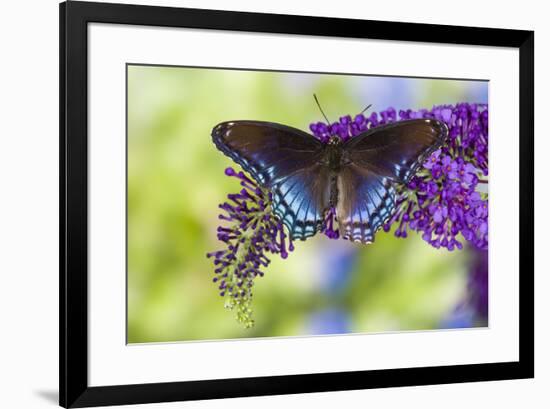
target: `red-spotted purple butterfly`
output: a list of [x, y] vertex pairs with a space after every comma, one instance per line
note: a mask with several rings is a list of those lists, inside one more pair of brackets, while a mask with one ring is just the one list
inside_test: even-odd
[[339, 137], [333, 136], [328, 143], [323, 143], [310, 134], [285, 125], [268, 122], [245, 120], [223, 122], [213, 128], [212, 139], [217, 148], [247, 171], [261, 186], [271, 191], [273, 199], [272, 210], [288, 228], [292, 239], [305, 239], [314, 235], [322, 229], [326, 214], [331, 208], [335, 208], [340, 234], [343, 238], [364, 243], [372, 242], [376, 232], [396, 209], [396, 184], [407, 184], [427, 157], [441, 145], [447, 136], [448, 130], [443, 122], [432, 119], [412, 119], [376, 127], [342, 142]]

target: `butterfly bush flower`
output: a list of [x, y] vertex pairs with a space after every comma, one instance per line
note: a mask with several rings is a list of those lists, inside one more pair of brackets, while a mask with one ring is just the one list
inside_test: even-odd
[[232, 168], [227, 168], [224, 173], [239, 180], [242, 188], [239, 193], [227, 195], [228, 201], [219, 206], [223, 213], [218, 216], [225, 225], [217, 227], [217, 238], [226, 245], [225, 249], [208, 253], [206, 257], [213, 258], [215, 267], [215, 276], [213, 280], [218, 286], [221, 296], [225, 298], [225, 308], [236, 310], [237, 320], [247, 327], [253, 326], [251, 303], [254, 278], [264, 276], [263, 269], [269, 265], [270, 261], [266, 253], [278, 254], [283, 258], [288, 257], [288, 252], [293, 250], [293, 245], [291, 241], [285, 241], [287, 236], [281, 222], [271, 211], [271, 193], [259, 186], [242, 172], [237, 172]]
[[[310, 130], [321, 143], [328, 143], [332, 136], [337, 136], [344, 142], [370, 129], [389, 123], [408, 119], [431, 118], [443, 121], [449, 129], [448, 137], [442, 147], [431, 154], [414, 177], [405, 185], [397, 185], [396, 209], [383, 227], [386, 232], [394, 228], [395, 237], [406, 238], [411, 230], [420, 233], [423, 239], [435, 248], [444, 248], [450, 251], [464, 248], [459, 235], [479, 249], [486, 250], [488, 245], [488, 196], [480, 186], [488, 182], [488, 105], [460, 103], [455, 105], [435, 106], [431, 109], [397, 111], [391, 107], [383, 111], [366, 116], [362, 113], [352, 117], [348, 115], [329, 125], [321, 122], [310, 124]], [[272, 196], [268, 189], [263, 188], [242, 172], [227, 167], [224, 174], [239, 180], [242, 188], [239, 193], [227, 195], [228, 201], [219, 206], [223, 212], [218, 218], [225, 224], [217, 228], [217, 236], [226, 248], [206, 254], [213, 259], [215, 267], [215, 281], [227, 308], [236, 310], [237, 319], [247, 327], [253, 326], [251, 303], [254, 278], [263, 276], [265, 269], [270, 263], [269, 254], [276, 254], [285, 259], [294, 248], [282, 223], [271, 210]], [[321, 232], [331, 239], [339, 239], [336, 208], [330, 208], [326, 213]]]
[[473, 311], [476, 321], [486, 324], [488, 320], [488, 252], [484, 251], [479, 251], [475, 253], [472, 267], [468, 279], [468, 296], [466, 301]]
[[[488, 105], [460, 103], [455, 105], [434, 106], [431, 110], [423, 109], [417, 111], [409, 110], [398, 112], [393, 108], [366, 116], [359, 114], [353, 119], [349, 116], [341, 117], [339, 121], [329, 125], [320, 122], [311, 124], [310, 129], [321, 142], [327, 143], [331, 136], [336, 136], [345, 141], [369, 129], [392, 122], [411, 119], [428, 118], [436, 119], [445, 123], [449, 130], [449, 134], [443, 146], [431, 154], [424, 163], [421, 170], [411, 179], [407, 185], [397, 186], [397, 207], [393, 215], [384, 225], [384, 230], [388, 231], [395, 225], [395, 237], [407, 238], [409, 230], [421, 233], [423, 239], [436, 248], [445, 248], [450, 251], [463, 248], [459, 235], [479, 249], [488, 249], [488, 196], [480, 186], [487, 183], [488, 171]], [[335, 209], [329, 209], [322, 232], [328, 237], [334, 239], [340, 237], [335, 227], [337, 221]]]
[[458, 328], [487, 326], [488, 322], [488, 252], [486, 251], [473, 249], [470, 264], [470, 268], [467, 279], [466, 286], [466, 290], [464, 296], [450, 313], [443, 321], [440, 326], [444, 328]]

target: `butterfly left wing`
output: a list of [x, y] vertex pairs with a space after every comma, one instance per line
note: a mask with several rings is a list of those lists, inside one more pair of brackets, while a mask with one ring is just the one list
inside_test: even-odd
[[329, 199], [329, 170], [319, 162], [324, 146], [311, 135], [294, 128], [270, 122], [252, 121], [233, 121], [219, 124], [212, 130], [212, 138], [217, 148], [236, 162], [256, 180], [262, 187], [270, 189], [273, 196], [273, 211], [288, 228], [292, 239], [305, 239], [314, 235], [321, 227]]
[[299, 170], [275, 183], [272, 188], [273, 200], [273, 211], [283, 222], [288, 228], [292, 239], [299, 239], [303, 240], [314, 235], [321, 229], [324, 219], [325, 210], [329, 207], [330, 193], [330, 172], [328, 168], [318, 163], [315, 163]]
[[396, 206], [395, 183], [408, 183], [422, 164], [434, 150], [441, 146], [448, 133], [446, 125], [440, 121], [428, 119], [420, 119], [393, 123], [374, 128], [347, 141], [343, 146], [346, 163], [338, 176], [338, 194], [337, 217], [341, 235], [345, 238], [366, 243], [373, 241], [376, 232], [393, 213]]

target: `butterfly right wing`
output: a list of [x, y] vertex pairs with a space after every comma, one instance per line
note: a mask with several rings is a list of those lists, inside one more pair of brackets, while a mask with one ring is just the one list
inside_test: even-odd
[[352, 163], [342, 168], [337, 178], [338, 194], [338, 200], [336, 212], [340, 234], [344, 239], [367, 244], [373, 242], [375, 233], [394, 212], [396, 205], [396, 192], [390, 178], [376, 174], [365, 168]]
[[292, 239], [305, 239], [314, 235], [322, 226], [325, 211], [328, 206], [330, 191], [330, 175], [328, 169], [319, 162], [323, 151], [323, 144], [307, 133], [294, 128], [270, 122], [252, 121], [233, 121], [219, 124], [212, 130], [212, 137], [217, 148], [236, 162], [256, 180], [261, 186], [270, 190], [273, 196], [273, 211], [288, 228]]
[[448, 134], [448, 129], [444, 122], [432, 119], [414, 119], [391, 123], [373, 128], [349, 140], [343, 145], [350, 161], [358, 166], [369, 169], [373, 172], [399, 183], [407, 183], [422, 165], [432, 152], [441, 147]]
[[348, 162], [340, 172], [338, 180], [339, 200], [337, 208], [337, 217], [341, 235], [353, 241], [372, 242], [376, 232], [394, 212], [396, 207], [396, 194], [394, 184], [399, 183], [407, 183], [414, 175], [431, 153], [442, 145], [448, 133], [445, 123], [431, 119], [416, 119], [412, 120], [397, 122], [371, 129], [347, 141], [343, 147]]

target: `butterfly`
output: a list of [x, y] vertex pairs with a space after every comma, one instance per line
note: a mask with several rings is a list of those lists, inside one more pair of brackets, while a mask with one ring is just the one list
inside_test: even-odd
[[310, 134], [295, 128], [277, 123], [248, 120], [222, 122], [212, 129], [212, 138], [215, 146], [250, 174], [259, 185], [270, 190], [272, 194], [272, 210], [287, 227], [291, 238], [304, 240], [314, 235], [323, 228], [325, 217], [330, 208], [335, 208], [340, 237], [357, 242], [372, 243], [375, 234], [396, 210], [396, 184], [407, 184], [431, 153], [440, 147], [448, 134], [447, 126], [443, 122], [433, 119], [411, 119], [387, 124], [370, 129], [343, 142], [339, 137], [333, 135], [327, 143], [323, 143]]

